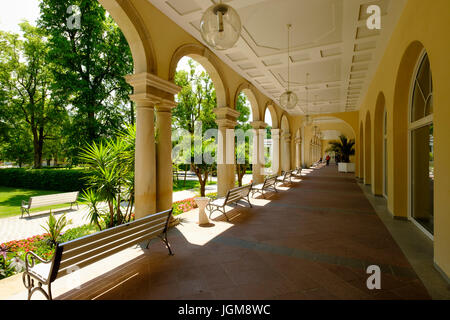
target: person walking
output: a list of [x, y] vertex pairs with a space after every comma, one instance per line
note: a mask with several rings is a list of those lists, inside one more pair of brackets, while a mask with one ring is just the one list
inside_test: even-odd
[[331, 159], [329, 155], [327, 155], [326, 160], [326, 165], [329, 166], [330, 160]]

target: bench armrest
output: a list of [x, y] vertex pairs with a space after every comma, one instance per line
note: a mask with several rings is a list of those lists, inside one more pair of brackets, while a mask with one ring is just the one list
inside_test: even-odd
[[[33, 252], [31, 251], [30, 251], [26, 253], [25, 258], [25, 268], [27, 273], [31, 267], [32, 268], [35, 266], [36, 262], [36, 260], [40, 261], [41, 263], [45, 263], [47, 264], [52, 262], [52, 260], [48, 260], [48, 261], [43, 259]], [[30, 259], [31, 257], [31, 263], [30, 261], [29, 257]]]
[[28, 207], [28, 202], [27, 202], [24, 200], [22, 200], [22, 202], [21, 206], [24, 207]]

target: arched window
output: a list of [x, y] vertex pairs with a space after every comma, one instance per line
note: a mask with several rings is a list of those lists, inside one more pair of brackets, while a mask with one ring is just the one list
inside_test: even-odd
[[433, 95], [432, 74], [428, 56], [425, 51], [421, 56], [412, 83], [412, 90], [410, 119], [409, 128], [411, 145], [410, 154], [410, 161], [411, 177], [410, 182], [411, 186], [410, 200], [411, 198], [410, 214], [414, 222], [432, 238], [434, 231], [434, 207], [433, 203], [434, 195], [434, 150], [433, 146], [434, 142], [433, 133]]

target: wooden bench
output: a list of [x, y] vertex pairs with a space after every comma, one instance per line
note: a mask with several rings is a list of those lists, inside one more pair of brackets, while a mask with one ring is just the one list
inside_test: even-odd
[[302, 169], [303, 168], [300, 167], [296, 168], [296, 169], [292, 171], [292, 175], [297, 177], [301, 177]]
[[[63, 193], [47, 195], [30, 197], [28, 202], [22, 200], [21, 210], [22, 214], [21, 219], [26, 211], [30, 217], [30, 209], [34, 208], [61, 204], [70, 203], [72, 210], [72, 205], [76, 204], [78, 209], [77, 199], [78, 199], [79, 192], [70, 192], [66, 193]], [[50, 212], [51, 214], [51, 209]]]
[[212, 213], [216, 211], [222, 212], [229, 222], [229, 219], [225, 211], [225, 205], [236, 204], [238, 201], [243, 200], [247, 201], [250, 207], [252, 207], [252, 204], [250, 202], [249, 196], [252, 189], [252, 184], [248, 185], [232, 189], [228, 191], [225, 197], [218, 198], [208, 203], [207, 208], [210, 212], [209, 217], [211, 217]]
[[[31, 251], [26, 254], [25, 259], [25, 271], [23, 275], [23, 282], [28, 291], [28, 301], [35, 291], [40, 291], [47, 299], [52, 300], [51, 287], [51, 283], [60, 277], [64, 276], [118, 252], [148, 240], [147, 249], [151, 239], [158, 237], [163, 241], [169, 251], [169, 255], [173, 255], [167, 237], [168, 227], [172, 212], [172, 209], [166, 211], [150, 215], [129, 223], [108, 229], [67, 242], [61, 244], [57, 244], [53, 258], [49, 261], [45, 261]], [[42, 288], [43, 284], [48, 286], [48, 293]], [[40, 261], [40, 264], [35, 264], [36, 260]]]
[[277, 192], [278, 192], [276, 188], [277, 176], [275, 175], [270, 175], [265, 178], [264, 183], [253, 186], [252, 191], [252, 197], [253, 197], [255, 193], [261, 193], [265, 199], [265, 195], [264, 192], [270, 190]]
[[286, 184], [287, 182], [292, 183], [292, 176], [293, 170], [291, 170], [283, 172], [282, 176], [276, 178], [277, 182], [280, 182], [282, 184]]

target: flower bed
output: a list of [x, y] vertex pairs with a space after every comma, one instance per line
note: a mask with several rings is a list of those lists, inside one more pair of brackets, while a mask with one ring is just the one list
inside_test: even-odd
[[[19, 240], [15, 240], [0, 244], [0, 279], [6, 278], [15, 274], [23, 271], [26, 252], [32, 251], [45, 260], [50, 260], [54, 253], [55, 248], [48, 242], [49, 234], [43, 234]], [[70, 229], [60, 235], [58, 239], [59, 243], [67, 242], [92, 233], [97, 232], [97, 228], [93, 225], [86, 225]]]
[[182, 213], [190, 211], [198, 207], [197, 206], [197, 205], [194, 199], [195, 198], [190, 198], [188, 199], [187, 199], [179, 201], [173, 203], [173, 216], [176, 216]]

